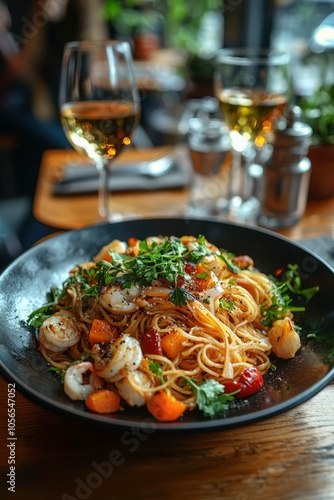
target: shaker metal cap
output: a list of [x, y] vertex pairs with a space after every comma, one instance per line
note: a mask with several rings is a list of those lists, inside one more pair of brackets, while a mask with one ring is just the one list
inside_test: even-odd
[[272, 142], [273, 148], [272, 163], [282, 162], [282, 161], [294, 163], [300, 161], [307, 155], [311, 140], [312, 132], [312, 128], [308, 125], [300, 121], [301, 113], [301, 109], [297, 106], [290, 106], [287, 115], [285, 128], [279, 128], [277, 129]]

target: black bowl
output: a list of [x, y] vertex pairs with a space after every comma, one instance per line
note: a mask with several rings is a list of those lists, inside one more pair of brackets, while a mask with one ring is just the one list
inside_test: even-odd
[[[156, 429], [171, 430], [223, 428], [245, 424], [275, 415], [298, 405], [310, 398], [327, 385], [334, 378], [334, 311], [333, 304], [334, 274], [332, 269], [317, 256], [300, 245], [266, 230], [209, 220], [151, 219], [98, 225], [61, 234], [36, 246], [21, 256], [5, 270], [0, 278], [0, 355], [3, 374], [15, 383], [18, 389], [38, 402], [76, 417], [80, 417], [89, 421], [117, 426], [141, 427], [145, 425], [153, 425]], [[272, 275], [277, 268], [286, 268], [290, 263], [299, 265], [303, 280], [303, 287], [319, 286], [320, 290], [307, 305], [306, 312], [300, 316], [299, 321], [303, 328], [302, 347], [292, 360], [275, 360], [277, 369], [267, 374], [263, 388], [255, 395], [246, 400], [232, 405], [225, 416], [215, 419], [206, 419], [197, 411], [186, 413], [182, 419], [173, 423], [155, 423], [144, 408], [137, 409], [129, 408], [116, 414], [104, 415], [95, 414], [86, 409], [84, 403], [72, 401], [66, 396], [58, 379], [48, 369], [47, 363], [37, 350], [35, 333], [26, 324], [27, 317], [35, 309], [45, 303], [47, 293], [52, 286], [60, 286], [73, 266], [90, 259], [104, 245], [115, 238], [125, 240], [130, 236], [141, 239], [153, 235], [205, 235], [209, 241], [236, 254], [248, 254], [253, 258], [258, 269]], [[319, 339], [310, 338], [308, 334], [316, 332]]]

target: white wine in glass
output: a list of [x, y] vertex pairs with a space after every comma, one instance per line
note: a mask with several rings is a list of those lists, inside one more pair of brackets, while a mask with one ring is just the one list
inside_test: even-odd
[[122, 219], [122, 214], [111, 214], [109, 210], [109, 195], [107, 170], [111, 165], [114, 158], [127, 146], [131, 144], [133, 134], [139, 121], [140, 108], [138, 92], [135, 81], [131, 49], [129, 43], [125, 41], [82, 41], [69, 43], [65, 46], [63, 58], [60, 88], [60, 107], [61, 121], [65, 132], [74, 149], [88, 158], [96, 167], [99, 173], [99, 216], [101, 221], [110, 221]]
[[283, 117], [290, 95], [291, 84], [290, 75], [290, 56], [285, 52], [268, 49], [260, 50], [259, 49], [223, 49], [218, 51], [216, 63], [215, 80], [215, 94], [220, 103], [220, 107], [230, 131], [231, 142], [234, 153], [234, 160], [231, 174], [234, 180], [230, 195], [230, 205], [236, 219], [247, 219], [247, 211], [250, 215], [257, 210], [258, 200], [245, 199], [244, 193], [247, 180], [247, 163], [245, 159], [264, 156], [279, 121]]

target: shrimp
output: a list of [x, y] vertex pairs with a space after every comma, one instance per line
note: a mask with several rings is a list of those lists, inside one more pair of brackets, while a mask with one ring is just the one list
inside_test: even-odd
[[107, 286], [103, 287], [102, 292], [99, 299], [102, 306], [109, 311], [114, 313], [127, 314], [132, 313], [139, 308], [134, 302], [140, 293], [140, 288], [134, 285], [131, 285], [130, 288], [126, 288], [122, 289], [120, 285], [116, 284], [112, 284]]
[[116, 340], [107, 344], [95, 344], [92, 349], [91, 354], [94, 360], [94, 364], [97, 374], [105, 379], [109, 382], [114, 382], [122, 379], [125, 375], [127, 371], [135, 371], [139, 366], [142, 360], [143, 356], [139, 341], [135, 338], [127, 334], [123, 334]]
[[224, 261], [217, 255], [211, 254], [213, 255], [206, 256], [202, 259], [204, 264], [216, 277], [217, 278], [221, 276], [221, 274], [226, 272], [226, 265]]
[[272, 350], [276, 355], [277, 357], [285, 359], [293, 358], [295, 354], [301, 346], [300, 338], [298, 334], [295, 330], [292, 321], [288, 316], [283, 319], [274, 321], [272, 326], [268, 333], [268, 337], [270, 342], [272, 346]]
[[53, 352], [63, 352], [80, 341], [81, 334], [77, 320], [73, 314], [68, 311], [62, 310], [56, 313], [45, 320], [41, 326], [39, 332], [39, 342], [47, 349]]
[[121, 254], [125, 254], [127, 250], [127, 245], [126, 243], [116, 239], [112, 241], [108, 244], [101, 248], [101, 249], [98, 253], [94, 258], [94, 263], [106, 258], [105, 257], [109, 251], [112, 251]]
[[164, 242], [165, 240], [166, 242], [166, 237], [163, 237], [151, 236], [146, 238], [146, 241], [149, 247], [151, 247], [153, 243], [155, 243], [159, 244]]
[[137, 370], [132, 372], [128, 372], [126, 376], [122, 380], [115, 383], [116, 386], [121, 397], [131, 406], [144, 406], [146, 402], [145, 393], [141, 388], [148, 389], [152, 386], [151, 381], [148, 375], [140, 370]]
[[90, 261], [87, 261], [82, 263], [70, 270], [70, 274], [75, 274], [79, 272], [79, 268], [81, 268], [87, 270], [88, 270], [95, 266], [95, 263]]
[[[182, 236], [181, 239], [182, 243], [189, 248], [190, 252], [198, 249], [200, 245], [200, 244], [197, 237], [192, 236]], [[219, 252], [219, 251], [218, 247], [209, 242], [205, 239], [205, 246], [211, 253], [215, 253]]]
[[[103, 386], [103, 380], [96, 375], [93, 364], [87, 361], [84, 361], [77, 364], [71, 366], [66, 370], [64, 380], [64, 391], [70, 399], [75, 400], [83, 400], [95, 391]], [[88, 383], [84, 384], [83, 381], [83, 375], [90, 371], [89, 379]]]

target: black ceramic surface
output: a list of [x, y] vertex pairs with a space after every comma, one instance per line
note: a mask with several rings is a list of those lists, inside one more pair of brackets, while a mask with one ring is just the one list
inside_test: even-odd
[[[16, 383], [17, 388], [36, 401], [76, 417], [80, 417], [93, 422], [119, 426], [141, 427], [145, 425], [154, 425], [155, 429], [170, 430], [225, 428], [249, 423], [278, 414], [304, 402], [325, 387], [334, 378], [334, 310], [333, 306], [334, 272], [326, 263], [304, 248], [272, 233], [264, 230], [207, 220], [151, 219], [99, 225], [65, 233], [40, 244], [24, 254], [5, 270], [0, 279], [0, 350], [1, 368], [5, 376]], [[267, 274], [271, 274], [278, 268], [285, 268], [290, 263], [299, 264], [303, 279], [303, 287], [320, 285], [320, 291], [307, 306], [307, 311], [301, 315], [299, 321], [303, 328], [302, 347], [293, 360], [275, 360], [277, 370], [266, 374], [264, 387], [255, 395], [231, 407], [226, 416], [211, 420], [205, 419], [197, 411], [189, 412], [177, 423], [154, 423], [145, 408], [136, 409], [127, 407], [125, 411], [108, 415], [94, 414], [85, 408], [84, 403], [71, 401], [65, 394], [59, 381], [49, 370], [46, 362], [36, 349], [35, 333], [24, 323], [30, 312], [44, 304], [48, 290], [53, 286], [60, 286], [71, 268], [77, 264], [91, 259], [103, 245], [115, 238], [125, 240], [130, 236], [141, 239], [151, 235], [205, 235], [209, 241], [236, 254], [247, 254], [253, 257], [256, 267]], [[307, 334], [315, 332], [322, 336], [321, 340], [308, 339]]]

